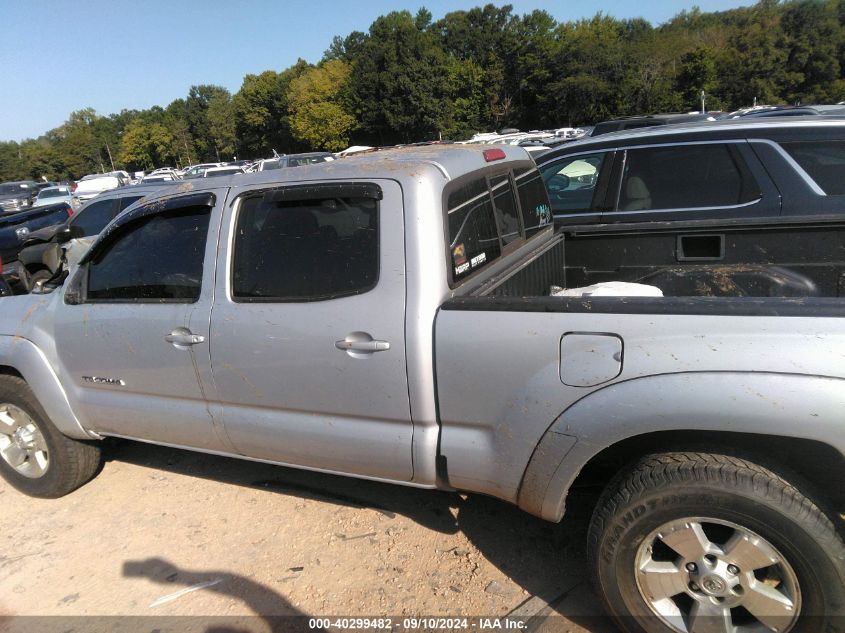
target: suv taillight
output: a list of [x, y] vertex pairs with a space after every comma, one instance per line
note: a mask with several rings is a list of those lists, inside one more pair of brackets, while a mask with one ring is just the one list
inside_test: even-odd
[[67, 214], [69, 218], [73, 216], [74, 213], [72, 208], [71, 206], [67, 206], [66, 208]]
[[0, 273], [1, 275], [3, 271], [3, 267], [2, 258], [0, 258]]

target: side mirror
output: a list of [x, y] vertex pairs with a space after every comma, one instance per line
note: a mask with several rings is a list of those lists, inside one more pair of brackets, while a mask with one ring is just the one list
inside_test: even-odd
[[81, 227], [77, 227], [74, 225], [68, 225], [59, 230], [56, 235], [56, 240], [58, 244], [63, 244], [73, 239], [84, 237], [84, 231]]
[[72, 239], [73, 239], [72, 234], [71, 235], [72, 230], [70, 226], [65, 226], [56, 233], [56, 239], [57, 243], [62, 244], [66, 243]]

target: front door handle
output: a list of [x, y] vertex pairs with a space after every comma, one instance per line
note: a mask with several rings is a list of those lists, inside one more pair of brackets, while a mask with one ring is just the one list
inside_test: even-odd
[[346, 351], [371, 352], [385, 351], [390, 349], [390, 343], [382, 340], [358, 341], [344, 340], [335, 341], [335, 345], [338, 349]]
[[191, 333], [187, 328], [176, 328], [169, 334], [164, 337], [166, 342], [173, 344], [176, 348], [185, 348], [205, 341], [205, 337]]
[[369, 333], [357, 331], [348, 334], [343, 340], [339, 340], [335, 342], [335, 347], [340, 350], [344, 351], [351, 357], [360, 359], [369, 357], [376, 352], [386, 351], [390, 349], [390, 342], [383, 340], [375, 340]]

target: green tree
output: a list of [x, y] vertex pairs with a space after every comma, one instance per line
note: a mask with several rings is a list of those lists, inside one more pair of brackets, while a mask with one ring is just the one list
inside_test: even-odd
[[714, 52], [707, 49], [698, 48], [683, 55], [680, 59], [679, 68], [674, 80], [674, 89], [680, 98], [683, 109], [695, 109], [700, 107], [700, 95], [703, 90], [707, 99], [706, 107], [713, 109], [718, 106], [713, 102], [712, 93], [717, 88], [716, 57]]
[[286, 154], [302, 147], [293, 137], [290, 129], [287, 90], [291, 81], [311, 67], [308, 63], [300, 59], [295, 65], [280, 73], [273, 71], [266, 71], [258, 75], [247, 74], [240, 89], [233, 98], [233, 102], [239, 155], [254, 157], [269, 156], [273, 149]]
[[339, 151], [349, 145], [349, 134], [356, 124], [356, 118], [346, 111], [343, 102], [343, 95], [353, 68], [341, 59], [332, 59], [319, 66], [310, 69], [291, 81], [288, 90], [288, 101], [291, 114], [290, 119], [291, 130], [295, 138], [310, 145], [311, 148], [332, 151]]
[[148, 170], [162, 165], [171, 164], [175, 158], [174, 137], [166, 127], [159, 123], [147, 123], [139, 119], [129, 125], [124, 132], [122, 139], [120, 155], [120, 161], [132, 170]]
[[785, 88], [785, 99], [789, 102], [819, 103], [829, 101], [838, 101], [845, 98], [839, 58], [839, 52], [845, 43], [845, 39], [838, 19], [836, 3], [817, 0], [805, 0], [785, 5], [781, 18], [781, 25], [788, 51], [786, 66], [790, 78]]
[[437, 138], [441, 130], [443, 113], [446, 102], [446, 88], [445, 55], [430, 30], [421, 30], [418, 25], [426, 22], [425, 16], [416, 20], [408, 11], [394, 12], [379, 18], [371, 25], [367, 39], [362, 45], [353, 73], [351, 90], [355, 114], [361, 122], [364, 137], [369, 143], [388, 144]]
[[209, 99], [207, 115], [209, 124], [210, 137], [218, 153], [227, 159], [233, 156], [236, 150], [236, 129], [233, 103], [229, 91], [219, 91]]
[[229, 92], [223, 87], [211, 85], [195, 85], [190, 88], [185, 104], [185, 113], [189, 131], [194, 140], [195, 147], [199, 155], [199, 159], [205, 161], [220, 160], [220, 150], [217, 146], [211, 128], [211, 123], [208, 116], [209, 104], [214, 97], [223, 98], [229, 98]]

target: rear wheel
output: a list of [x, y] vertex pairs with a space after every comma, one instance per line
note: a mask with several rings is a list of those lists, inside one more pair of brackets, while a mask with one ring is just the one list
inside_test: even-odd
[[778, 632], [832, 632], [845, 630], [845, 547], [832, 521], [811, 501], [786, 480], [757, 464], [729, 456], [697, 453], [675, 453], [649, 456], [611, 484], [603, 495], [594, 514], [590, 530], [596, 582], [607, 607], [625, 630], [634, 632], [727, 633]]
[[51, 422], [24, 380], [14, 376], [0, 375], [0, 475], [15, 488], [31, 496], [52, 498], [63, 496], [90, 480], [99, 468], [101, 456], [100, 447], [94, 443], [75, 440], [62, 435]]

